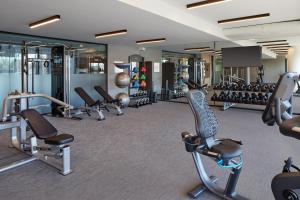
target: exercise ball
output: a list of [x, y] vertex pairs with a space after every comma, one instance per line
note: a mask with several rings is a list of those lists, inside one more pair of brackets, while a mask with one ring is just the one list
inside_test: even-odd
[[116, 76], [115, 83], [119, 88], [123, 88], [127, 87], [130, 83], [130, 78], [128, 74], [124, 72], [120, 72], [122, 73], [118, 73]]
[[124, 92], [120, 93], [116, 96], [116, 99], [118, 99], [122, 107], [127, 107], [129, 105], [130, 101], [129, 95], [126, 93], [122, 93]]

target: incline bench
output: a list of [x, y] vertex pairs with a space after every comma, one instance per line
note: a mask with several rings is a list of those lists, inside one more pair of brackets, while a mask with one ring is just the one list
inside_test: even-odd
[[122, 115], [123, 113], [119, 105], [119, 101], [118, 99], [114, 99], [100, 86], [95, 86], [94, 88], [104, 99], [106, 103], [104, 104], [105, 108], [109, 111], [108, 107], [110, 107], [116, 110], [117, 111], [117, 115]]
[[[36, 110], [32, 109], [26, 109], [28, 110], [23, 110], [20, 114], [24, 119], [33, 132], [34, 136], [30, 138], [30, 145], [32, 156], [36, 155], [38, 151], [51, 151], [52, 154], [47, 154], [43, 157], [53, 157], [57, 159], [62, 159], [62, 168], [56, 166], [47, 162], [44, 162], [58, 169], [62, 175], [66, 175], [72, 172], [70, 168], [70, 148], [69, 144], [74, 141], [74, 136], [69, 134], [58, 134], [57, 129], [40, 114]], [[51, 147], [41, 147], [37, 146], [36, 138], [43, 140], [45, 144], [49, 145]], [[38, 160], [45, 161], [40, 159]]]
[[96, 101], [90, 97], [84, 89], [80, 87], [76, 87], [74, 90], [81, 98], [85, 103], [85, 105], [81, 107], [81, 108], [85, 110], [90, 117], [90, 111], [93, 111], [97, 113], [99, 117], [98, 120], [100, 121], [105, 119], [104, 115], [103, 114], [101, 109], [101, 105], [104, 105], [98, 100]]

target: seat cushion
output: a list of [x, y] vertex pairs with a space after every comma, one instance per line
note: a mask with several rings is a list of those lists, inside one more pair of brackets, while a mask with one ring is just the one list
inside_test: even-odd
[[236, 143], [230, 140], [223, 140], [218, 144], [213, 146], [210, 150], [221, 155], [221, 158], [225, 159], [229, 159], [237, 157], [241, 155], [242, 155], [242, 151], [239, 144]]
[[55, 145], [61, 145], [70, 143], [74, 141], [74, 136], [69, 134], [61, 134], [59, 135], [55, 135], [57, 136], [50, 137], [44, 140], [44, 141], [46, 144]]
[[280, 128], [280, 132], [284, 135], [298, 139], [300, 139], [300, 116], [297, 116], [290, 119], [286, 120], [281, 124], [279, 128]]

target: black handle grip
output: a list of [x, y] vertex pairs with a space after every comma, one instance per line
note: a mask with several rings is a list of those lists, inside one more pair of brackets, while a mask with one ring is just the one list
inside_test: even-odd
[[204, 150], [200, 152], [198, 152], [204, 155], [218, 159], [222, 158], [221, 157], [221, 155], [217, 153], [209, 151], [210, 150]]

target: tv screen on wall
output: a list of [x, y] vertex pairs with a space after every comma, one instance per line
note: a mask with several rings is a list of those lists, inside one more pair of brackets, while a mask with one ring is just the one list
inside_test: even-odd
[[222, 48], [222, 59], [223, 67], [258, 67], [262, 65], [262, 50], [260, 46], [251, 46], [247, 47]]

